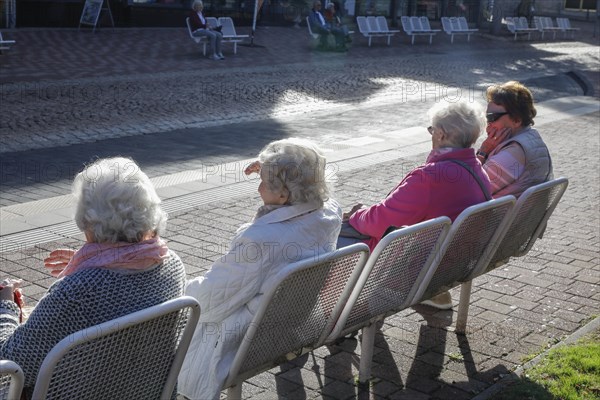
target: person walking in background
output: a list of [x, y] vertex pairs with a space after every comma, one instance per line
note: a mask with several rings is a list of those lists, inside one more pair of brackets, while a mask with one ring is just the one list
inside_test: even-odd
[[532, 92], [520, 82], [510, 81], [500, 85], [489, 86], [486, 93], [488, 103], [486, 115], [487, 121], [487, 137], [478, 150], [477, 155], [488, 175], [492, 185], [492, 196], [497, 197], [508, 195], [520, 196], [527, 188], [554, 178], [551, 157], [547, 147], [537, 130], [533, 128], [536, 112]]
[[203, 2], [200, 0], [194, 0], [191, 11], [189, 16], [192, 35], [198, 37], [206, 37], [209, 39], [211, 52], [212, 54], [208, 57], [214, 60], [222, 60], [225, 58], [221, 51], [222, 33], [216, 29], [218, 27], [209, 26], [202, 12], [203, 10]]
[[52, 275], [61, 278], [55, 282], [33, 310], [25, 323], [19, 324], [19, 309], [13, 299], [13, 292], [19, 283], [8, 279], [0, 290], [0, 358], [14, 361], [22, 368], [25, 375], [25, 395], [30, 399], [41, 364], [48, 353], [59, 341], [80, 330], [156, 305], [183, 295], [185, 279], [185, 270], [179, 257], [169, 249], [160, 236], [166, 227], [167, 216], [160, 207], [160, 200], [150, 180], [134, 161], [126, 158], [110, 158], [97, 160], [74, 178], [73, 193], [77, 201], [75, 218], [78, 228], [85, 234], [86, 242], [79, 250], [61, 249], [52, 251], [43, 262]]

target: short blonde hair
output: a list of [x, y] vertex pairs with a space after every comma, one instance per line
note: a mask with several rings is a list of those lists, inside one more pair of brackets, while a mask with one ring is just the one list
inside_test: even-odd
[[288, 204], [294, 204], [312, 202], [316, 202], [321, 206], [329, 198], [330, 190], [325, 177], [326, 158], [316, 144], [308, 140], [296, 138], [290, 138], [272, 142], [265, 147], [259, 154], [262, 169], [267, 171], [265, 182], [271, 191], [288, 194]]
[[81, 231], [87, 231], [93, 234], [94, 241], [99, 243], [140, 242], [149, 231], [160, 235], [166, 227], [167, 214], [160, 207], [161, 201], [152, 183], [148, 177], [132, 159], [116, 157], [97, 160], [88, 166], [75, 177], [73, 184], [73, 195], [77, 198], [75, 221]]

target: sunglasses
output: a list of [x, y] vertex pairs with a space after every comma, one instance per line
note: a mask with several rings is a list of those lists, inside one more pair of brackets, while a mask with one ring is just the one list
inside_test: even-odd
[[427, 127], [428, 132], [432, 135], [433, 135], [435, 131], [433, 126], [428, 126], [430, 127]]
[[488, 123], [492, 123], [496, 121], [503, 116], [510, 113], [506, 112], [498, 112], [496, 113], [486, 113], [486, 119]]

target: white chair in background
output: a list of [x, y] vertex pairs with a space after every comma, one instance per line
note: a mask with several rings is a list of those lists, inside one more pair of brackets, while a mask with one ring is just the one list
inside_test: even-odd
[[371, 20], [364, 16], [357, 16], [356, 19], [359, 31], [364, 37], [368, 39], [368, 46], [371, 46], [373, 36], [374, 37], [388, 37], [388, 46], [389, 44], [389, 39], [390, 35], [387, 33], [383, 33], [379, 32], [379, 28], [376, 21], [373, 16]]
[[236, 33], [236, 31], [233, 20], [229, 17], [221, 17], [217, 20], [222, 27], [221, 33], [223, 34], [223, 42], [233, 43], [234, 50], [234, 54], [237, 54], [237, 44], [249, 38], [249, 35], [240, 35]]
[[190, 23], [190, 19], [191, 18], [187, 17], [186, 22], [188, 33], [190, 37], [194, 42], [198, 44], [202, 44], [203, 48], [203, 55], [206, 56], [206, 49], [208, 41], [207, 37], [199, 37], [193, 36], [191, 27]]
[[569, 18], [563, 18], [557, 17], [556, 19], [557, 25], [563, 32], [564, 33], [564, 37], [567, 37], [570, 32], [573, 39], [574, 37], [575, 32], [579, 31], [579, 28], [573, 28], [571, 25]]
[[404, 31], [407, 35], [411, 36], [411, 44], [414, 45], [415, 36], [429, 36], [429, 44], [432, 44], [432, 37], [438, 32], [428, 31], [424, 31], [421, 25], [421, 22], [417, 16], [410, 17], [406, 16], [401, 16], [401, 24]]

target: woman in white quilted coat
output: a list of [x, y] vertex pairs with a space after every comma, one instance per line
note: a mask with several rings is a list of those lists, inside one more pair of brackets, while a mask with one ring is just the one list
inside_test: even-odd
[[258, 210], [252, 222], [241, 226], [232, 240], [229, 251], [214, 263], [206, 275], [189, 281], [186, 288], [186, 294], [195, 297], [201, 305], [201, 317], [179, 376], [178, 392], [193, 400], [217, 399], [234, 357], [248, 326], [257, 310], [262, 295], [273, 286], [273, 281], [278, 272], [290, 263], [335, 250], [337, 238], [341, 225], [341, 210], [337, 202], [329, 197], [329, 191], [325, 178], [325, 158], [317, 146], [308, 141], [299, 139], [286, 139], [270, 143], [261, 152], [258, 159], [245, 170], [246, 174], [259, 173], [261, 180], [258, 190], [264, 204]]

